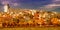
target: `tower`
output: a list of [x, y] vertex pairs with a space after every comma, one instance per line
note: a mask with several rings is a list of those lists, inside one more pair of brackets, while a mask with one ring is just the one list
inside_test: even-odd
[[4, 12], [8, 12], [9, 8], [9, 4], [5, 4], [4, 7]]

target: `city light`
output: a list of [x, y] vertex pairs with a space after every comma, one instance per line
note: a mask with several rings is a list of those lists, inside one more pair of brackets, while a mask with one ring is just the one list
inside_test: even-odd
[[[52, 24], [52, 25], [58, 24], [59, 25], [60, 22], [60, 16], [58, 15], [58, 12], [52, 12], [51, 11], [49, 12], [49, 11], [43, 11], [43, 10], [35, 10], [35, 9], [14, 9], [12, 8], [12, 9], [11, 8], [9, 9], [8, 5], [4, 5], [4, 12], [2, 12], [0, 13], [0, 20], [2, 19], [3, 20], [2, 23], [0, 25], [3, 23], [4, 20], [4, 23], [11, 25], [11, 26], [15, 27], [15, 24], [17, 27], [18, 25], [20, 26], [20, 25], [22, 25], [22, 24], [26, 26], [27, 24], [28, 26], [33, 26], [34, 24], [35, 26], [37, 25], [37, 26], [42, 26], [44, 24], [44, 27], [46, 25], [48, 26], [49, 25], [50, 26]], [[5, 25], [3, 27], [10, 27], [8, 25]], [[11, 10], [11, 11], [10, 10]], [[16, 11], [17, 10], [17, 11]], [[58, 16], [59, 16], [59, 17]], [[20, 23], [20, 24], [19, 24]], [[11, 24], [12, 24], [12, 25]]]

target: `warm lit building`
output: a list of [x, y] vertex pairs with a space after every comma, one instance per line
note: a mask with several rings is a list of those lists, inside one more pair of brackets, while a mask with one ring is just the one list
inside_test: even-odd
[[9, 8], [9, 4], [5, 4], [4, 7], [4, 12], [8, 12]]

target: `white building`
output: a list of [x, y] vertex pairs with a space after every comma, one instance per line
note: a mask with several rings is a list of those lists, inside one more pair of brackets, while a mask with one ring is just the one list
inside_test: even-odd
[[4, 12], [8, 12], [9, 6], [9, 4], [5, 4], [4, 7]]

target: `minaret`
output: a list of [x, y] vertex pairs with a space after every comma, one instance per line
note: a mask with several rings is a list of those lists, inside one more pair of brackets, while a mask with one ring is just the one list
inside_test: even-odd
[[9, 4], [5, 4], [4, 7], [4, 12], [8, 12], [9, 6]]

